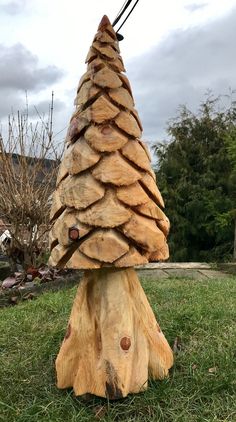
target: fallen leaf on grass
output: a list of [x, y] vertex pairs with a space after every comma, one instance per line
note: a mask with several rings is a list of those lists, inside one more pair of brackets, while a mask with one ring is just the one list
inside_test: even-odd
[[104, 419], [102, 418], [106, 415], [107, 409], [106, 411], [106, 406], [102, 405], [104, 406], [95, 406], [97, 407], [93, 408], [93, 412], [95, 416], [95, 419], [99, 419], [97, 420]]
[[178, 354], [182, 349], [181, 341], [179, 337], [177, 336], [174, 341], [173, 350], [174, 353]]
[[38, 296], [36, 294], [31, 292], [32, 293], [29, 293], [23, 296], [23, 300], [29, 300], [34, 299]]
[[208, 371], [210, 374], [213, 374], [217, 372], [217, 367], [211, 367], [213, 368], [209, 368]]

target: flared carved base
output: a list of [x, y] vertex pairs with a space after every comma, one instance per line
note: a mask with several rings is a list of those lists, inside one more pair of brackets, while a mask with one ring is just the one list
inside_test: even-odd
[[173, 356], [172, 351], [159, 326], [136, 274], [133, 268], [116, 270], [111, 268], [96, 270], [90, 270], [86, 272], [78, 288], [77, 294], [73, 305], [66, 335], [56, 360], [57, 384], [59, 388], [73, 387], [75, 394], [80, 395], [89, 393], [102, 397], [113, 399], [124, 397], [131, 393], [137, 393], [147, 388], [148, 375], [155, 379], [163, 379], [168, 373], [168, 369], [173, 365]]

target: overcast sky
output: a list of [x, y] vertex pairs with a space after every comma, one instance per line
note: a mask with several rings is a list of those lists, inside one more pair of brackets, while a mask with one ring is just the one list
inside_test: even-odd
[[[144, 138], [152, 142], [165, 138], [166, 121], [175, 116], [179, 104], [185, 104], [194, 111], [207, 90], [211, 89], [216, 95], [228, 93], [229, 89], [236, 89], [236, 55], [235, 51], [236, 29], [236, 0], [163, 0], [140, 0], [136, 8], [121, 31], [125, 39], [120, 44], [121, 52], [132, 87], [138, 110], [144, 126]], [[86, 71], [84, 60], [101, 18], [106, 13], [112, 22], [123, 4], [123, 0], [0, 0], [0, 120], [2, 124], [11, 110], [24, 110], [26, 90], [28, 93], [30, 112], [34, 118], [34, 104], [41, 113], [47, 112], [52, 89], [55, 93], [55, 132], [59, 132], [67, 126], [69, 118], [73, 111], [73, 102], [79, 77]], [[58, 134], [58, 143], [62, 140], [64, 132]]]

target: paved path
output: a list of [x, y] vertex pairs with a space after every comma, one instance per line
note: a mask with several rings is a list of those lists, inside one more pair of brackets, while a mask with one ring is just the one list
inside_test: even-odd
[[186, 278], [191, 278], [196, 280], [200, 280], [216, 278], [226, 278], [230, 275], [221, 271], [214, 270], [209, 264], [203, 263], [196, 263], [190, 262], [192, 263], [152, 263], [142, 266], [137, 267], [137, 270], [140, 276], [154, 278], [169, 278], [173, 277]]

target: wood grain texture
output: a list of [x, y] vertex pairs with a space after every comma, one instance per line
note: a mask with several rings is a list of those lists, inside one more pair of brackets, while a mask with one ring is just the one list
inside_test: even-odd
[[52, 203], [50, 213], [50, 221], [51, 221], [58, 217], [63, 211], [65, 207], [64, 204], [63, 205], [60, 198], [59, 191], [57, 190], [53, 193], [52, 198]]
[[163, 207], [164, 207], [164, 202], [161, 194], [153, 178], [147, 173], [146, 172], [140, 180], [140, 183], [152, 196], [156, 203]]
[[91, 231], [91, 227], [82, 223], [79, 219], [79, 213], [78, 211], [68, 210], [68, 207], [60, 216], [56, 221], [53, 227], [52, 228], [52, 233], [55, 239], [57, 239], [60, 244], [64, 246], [68, 246], [74, 242], [69, 238], [69, 229], [73, 227], [74, 228], [78, 229], [79, 233], [79, 239], [83, 238], [86, 235]]
[[65, 169], [68, 173], [72, 175], [77, 174], [95, 165], [100, 159], [101, 155], [89, 146], [89, 145], [82, 136], [80, 139], [68, 148], [64, 157], [62, 163]]
[[128, 109], [128, 110], [132, 110], [132, 109], [134, 105], [133, 99], [127, 90], [126, 88], [120, 87], [121, 88], [114, 89], [110, 89], [108, 93], [109, 97], [118, 104]]
[[97, 41], [93, 42], [93, 48], [100, 53], [102, 53], [100, 54], [108, 59], [115, 59], [117, 54], [112, 47], [108, 44], [108, 45], [101, 43]]
[[129, 142], [122, 148], [122, 150], [121, 151], [123, 155], [135, 164], [140, 168], [150, 173], [151, 173], [151, 167], [150, 162], [145, 151], [137, 140], [133, 140]]
[[93, 177], [90, 173], [83, 173], [82, 175], [70, 176], [62, 182], [59, 188], [59, 192], [61, 203], [65, 206], [69, 207], [73, 207], [79, 210], [87, 207], [104, 196], [105, 190], [103, 186], [97, 181]]
[[157, 226], [154, 220], [133, 213], [131, 219], [121, 227], [121, 231], [129, 238], [135, 241], [139, 245], [151, 252], [158, 250], [160, 243], [162, 246], [165, 237], [161, 230]]
[[137, 123], [135, 118], [130, 113], [123, 111], [121, 111], [118, 115], [115, 120], [116, 125], [122, 130], [128, 134], [136, 138], [141, 136], [141, 132], [139, 127]]
[[101, 123], [108, 120], [113, 119], [119, 112], [119, 108], [118, 108], [114, 105], [103, 95], [102, 94], [89, 108], [89, 115], [91, 116], [91, 120], [96, 123]]
[[132, 206], [136, 206], [138, 205], [147, 203], [150, 199], [149, 197], [141, 186], [139, 182], [136, 182], [132, 184], [127, 186], [124, 186], [117, 188], [117, 196], [120, 201], [127, 205]]
[[168, 375], [168, 371], [173, 363], [173, 354], [160, 328], [135, 272], [133, 269], [118, 270], [110, 269], [102, 269], [93, 271], [87, 271], [79, 286], [70, 317], [65, 337], [56, 360], [57, 384], [58, 388], [66, 388], [73, 387], [76, 396], [88, 393], [111, 399], [118, 399], [126, 396], [130, 393], [137, 393], [146, 389], [149, 373], [153, 379], [161, 379]]
[[95, 86], [93, 82], [90, 80], [89, 80], [83, 84], [77, 95], [74, 103], [76, 106], [83, 105], [89, 100], [90, 100], [94, 97], [100, 92], [99, 88]]
[[124, 146], [129, 139], [124, 135], [118, 131], [111, 125], [106, 125], [101, 125], [97, 126], [91, 125], [86, 131], [84, 136], [91, 146], [98, 151], [105, 152], [112, 152], [117, 150]]
[[106, 263], [111, 263], [119, 258], [126, 253], [129, 249], [129, 245], [119, 233], [112, 229], [107, 230], [98, 230], [91, 234], [91, 236], [83, 242], [81, 244], [79, 248], [87, 257], [93, 258], [97, 260], [101, 260]]
[[135, 247], [131, 246], [128, 252], [120, 258], [114, 262], [115, 267], [121, 267], [119, 268], [129, 267], [133, 267], [137, 265], [143, 265], [148, 263], [148, 260], [146, 256], [139, 253]]
[[122, 224], [123, 224], [129, 220], [131, 216], [131, 212], [119, 202], [114, 191], [112, 189], [108, 189], [105, 194], [103, 198], [90, 207], [83, 211], [79, 212], [79, 220], [84, 223], [88, 224], [92, 226], [107, 228], [113, 228]]
[[80, 268], [81, 269], [85, 270], [90, 269], [95, 270], [93, 269], [97, 269], [101, 267], [101, 262], [97, 261], [86, 256], [77, 249], [75, 251], [65, 265], [65, 268], [76, 269]]
[[141, 176], [138, 171], [133, 168], [130, 164], [126, 162], [118, 152], [116, 152], [104, 157], [97, 165], [92, 172], [93, 176], [98, 180], [104, 183], [110, 183], [117, 186], [129, 185], [141, 178]]
[[107, 87], [108, 88], [118, 88], [122, 86], [122, 83], [120, 79], [114, 71], [105, 66], [100, 70], [92, 75], [91, 78], [95, 84], [103, 88]]

